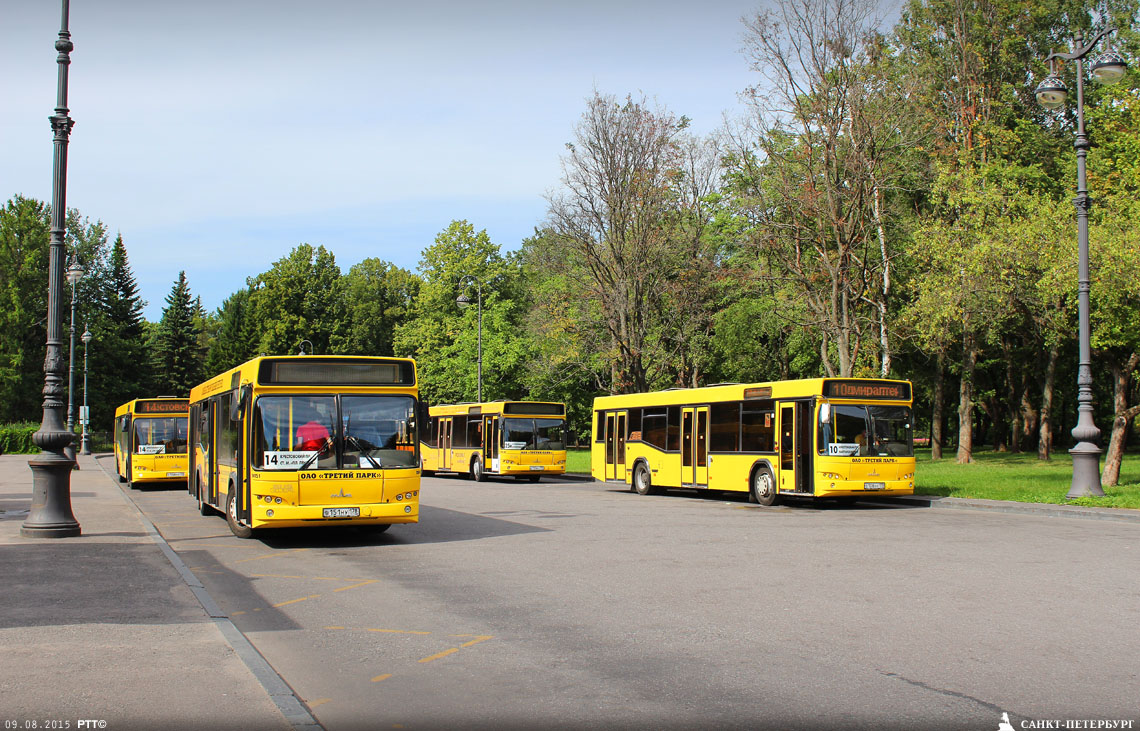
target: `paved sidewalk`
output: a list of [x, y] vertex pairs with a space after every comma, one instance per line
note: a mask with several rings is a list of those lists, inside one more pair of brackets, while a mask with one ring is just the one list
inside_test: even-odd
[[973, 510], [1057, 517], [1136, 522], [1140, 522], [1140, 510], [1125, 508], [1105, 508], [1046, 503], [1031, 503], [995, 500], [959, 498], [924, 495], [881, 497], [870, 496], [858, 498], [860, 501], [916, 507]]
[[91, 456], [79, 456], [81, 469], [71, 474], [72, 509], [83, 530], [81, 537], [54, 539], [21, 537], [20, 530], [31, 504], [32, 476], [27, 455], [0, 455], [0, 684], [0, 717], [23, 728], [184, 729], [289, 729], [303, 726], [308, 717], [287, 719], [249, 664], [251, 648], [225, 617], [210, 617], [114, 479], [107, 476]]

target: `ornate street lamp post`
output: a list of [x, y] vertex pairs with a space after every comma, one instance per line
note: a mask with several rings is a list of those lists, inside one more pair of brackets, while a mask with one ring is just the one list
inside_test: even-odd
[[[74, 433], [75, 416], [74, 411], [75, 332], [76, 299], [76, 289], [77, 285], [86, 272], [73, 255], [71, 263], [67, 269], [66, 277], [71, 286], [70, 338], [69, 343], [68, 409], [67, 414], [67, 428], [69, 432]], [[75, 460], [74, 442], [66, 448], [69, 456]]]
[[[482, 283], [480, 279], [472, 275], [463, 275], [460, 279], [461, 287], [465, 279], [470, 279], [474, 280], [477, 286], [478, 312], [477, 353], [477, 401], [482, 403], [482, 392], [481, 388], [482, 370], [481, 333], [482, 311]], [[461, 293], [456, 300], [457, 305], [463, 310], [472, 303], [466, 293]]]
[[[1047, 109], [1054, 110], [1062, 106], [1067, 98], [1067, 85], [1056, 75], [1055, 60], [1076, 60], [1077, 126], [1074, 146], [1077, 156], [1077, 188], [1074, 200], [1077, 214], [1079, 256], [1078, 287], [1079, 333], [1078, 396], [1078, 421], [1071, 434], [1078, 443], [1069, 451], [1073, 456], [1073, 479], [1067, 498], [1104, 495], [1100, 480], [1099, 456], [1102, 450], [1095, 444], [1101, 433], [1094, 423], [1091, 363], [1091, 347], [1088, 218], [1091, 202], [1087, 189], [1086, 158], [1090, 145], [1084, 126], [1084, 105], [1083, 60], [1100, 40], [1117, 29], [1105, 26], [1086, 45], [1082, 32], [1075, 39], [1075, 48], [1069, 53], [1051, 53], [1046, 60], [1050, 65], [1050, 75], [1040, 82], [1035, 92], [1038, 102]], [[1094, 61], [1091, 68], [1093, 77], [1101, 83], [1114, 83], [1124, 75], [1126, 65], [1122, 56], [1114, 50], [1109, 50]]]
[[33, 474], [33, 495], [31, 509], [21, 528], [22, 536], [57, 538], [81, 535], [81, 527], [71, 511], [70, 476], [75, 461], [64, 453], [74, 437], [61, 421], [63, 378], [60, 330], [60, 296], [63, 286], [64, 255], [66, 168], [68, 139], [73, 123], [68, 115], [67, 90], [69, 54], [73, 47], [68, 29], [69, 0], [62, 0], [61, 30], [55, 44], [58, 67], [57, 102], [54, 115], [49, 117], [54, 135], [53, 185], [49, 253], [47, 328], [43, 412], [41, 426], [32, 439], [43, 451], [28, 462]]
[[89, 330], [85, 326], [85, 330], [81, 337], [84, 347], [84, 367], [83, 390], [83, 406], [81, 418], [81, 454], [86, 455], [90, 455], [88, 432], [89, 416], [87, 397], [88, 352], [88, 347], [93, 337]]

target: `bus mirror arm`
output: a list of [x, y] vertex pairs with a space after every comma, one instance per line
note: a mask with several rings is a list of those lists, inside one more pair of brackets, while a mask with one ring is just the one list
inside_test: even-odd
[[246, 384], [234, 389], [231, 395], [229, 414], [231, 421], [240, 421], [242, 413], [249, 400], [252, 390], [250, 384]]

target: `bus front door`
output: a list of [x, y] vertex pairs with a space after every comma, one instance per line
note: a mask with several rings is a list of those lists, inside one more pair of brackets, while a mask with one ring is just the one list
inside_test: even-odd
[[440, 465], [442, 469], [451, 469], [451, 463], [452, 422], [450, 418], [444, 419], [440, 418], [440, 436], [439, 440], [440, 458]]
[[708, 407], [691, 407], [682, 409], [681, 425], [682, 429], [682, 486], [708, 487], [708, 417], [709, 411]]
[[812, 476], [811, 434], [812, 427], [810, 402], [781, 403], [780, 410], [780, 465], [779, 492], [813, 493]]
[[483, 421], [482, 444], [482, 457], [484, 461], [484, 468], [494, 473], [499, 473], [499, 459], [498, 448], [499, 436], [498, 431], [499, 421], [497, 416], [485, 416]]
[[625, 462], [625, 447], [627, 416], [627, 412], [620, 412], [606, 414], [606, 459], [605, 480], [625, 481], [627, 474]]

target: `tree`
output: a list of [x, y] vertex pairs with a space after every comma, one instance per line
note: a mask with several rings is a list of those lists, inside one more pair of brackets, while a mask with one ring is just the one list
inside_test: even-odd
[[411, 319], [414, 303], [419, 291], [420, 281], [415, 275], [390, 263], [374, 258], [367, 258], [352, 267], [345, 277], [345, 291], [348, 314], [344, 350], [348, 353], [367, 355], [394, 355], [393, 339], [396, 328]]
[[179, 276], [165, 300], [166, 304], [161, 319], [154, 330], [151, 348], [155, 373], [155, 382], [160, 395], [184, 396], [203, 379], [203, 365], [199, 342], [200, 329], [196, 320], [197, 310], [189, 289], [184, 271], [180, 271]]
[[253, 329], [250, 311], [252, 289], [248, 286], [229, 296], [215, 313], [216, 335], [211, 339], [207, 353], [205, 370], [207, 375], [224, 372], [256, 356], [259, 336]]
[[42, 404], [43, 374], [46, 334], [43, 323], [47, 309], [47, 279], [50, 212], [48, 205], [16, 195], [0, 211], [0, 422], [34, 419]]
[[303, 243], [292, 250], [289, 255], [275, 262], [270, 270], [257, 276], [251, 284], [252, 292], [249, 303], [252, 332], [257, 335], [257, 351], [268, 354], [296, 353], [303, 340], [311, 341], [313, 353], [342, 353], [344, 348], [347, 312], [344, 297], [344, 283], [334, 255], [323, 246], [316, 247]]

